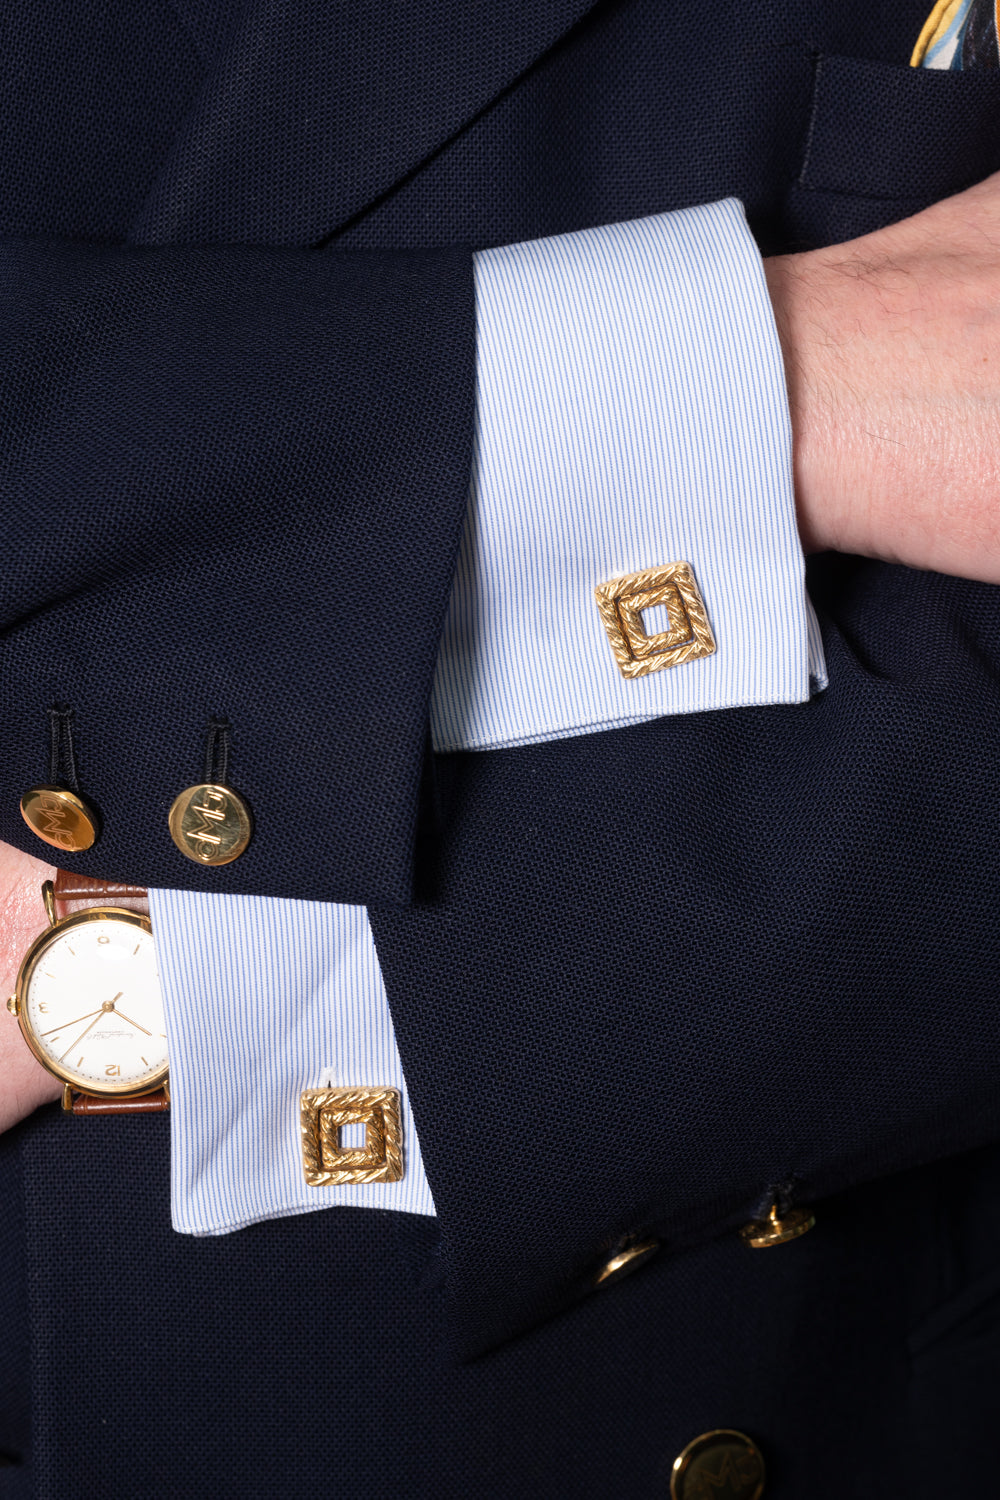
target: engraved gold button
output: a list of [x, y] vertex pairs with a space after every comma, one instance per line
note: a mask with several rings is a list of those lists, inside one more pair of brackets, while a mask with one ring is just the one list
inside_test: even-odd
[[740, 1230], [740, 1236], [744, 1244], [751, 1248], [767, 1248], [789, 1242], [807, 1233], [815, 1224], [815, 1216], [805, 1208], [791, 1209], [780, 1216], [776, 1206], [772, 1206], [768, 1219], [750, 1222]]
[[729, 1500], [759, 1500], [763, 1494], [765, 1473], [762, 1455], [750, 1438], [737, 1430], [717, 1429], [702, 1434], [686, 1446], [674, 1462], [671, 1477], [670, 1500], [700, 1500], [707, 1496], [725, 1496]]
[[211, 866], [221, 866], [234, 861], [246, 850], [252, 835], [252, 821], [248, 807], [238, 793], [225, 786], [207, 783], [187, 787], [175, 800], [169, 813], [169, 828], [172, 839], [180, 852], [195, 863]]
[[659, 1250], [661, 1244], [655, 1237], [644, 1240], [627, 1243], [613, 1256], [607, 1261], [594, 1278], [594, 1288], [606, 1287], [622, 1279], [641, 1266]]
[[[703, 600], [689, 562], [680, 561], [626, 575], [598, 585], [595, 591], [597, 606], [619, 669], [626, 678], [634, 678], [715, 653], [716, 645]], [[643, 617], [644, 611], [660, 606], [666, 610], [667, 629], [648, 634]]]
[[97, 815], [80, 797], [64, 788], [47, 786], [30, 788], [21, 798], [20, 809], [25, 822], [38, 837], [46, 843], [65, 852], [81, 852], [90, 848], [97, 838], [99, 827]]
[[[390, 1087], [359, 1087], [304, 1090], [300, 1102], [300, 1130], [304, 1173], [308, 1186], [320, 1186], [400, 1180], [403, 1175], [402, 1134], [399, 1091]], [[348, 1146], [342, 1143], [340, 1133], [345, 1127], [359, 1125], [365, 1129], [364, 1146]]]

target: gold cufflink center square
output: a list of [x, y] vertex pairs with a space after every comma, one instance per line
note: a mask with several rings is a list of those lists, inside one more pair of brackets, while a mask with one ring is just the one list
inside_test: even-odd
[[[304, 1174], [308, 1185], [319, 1186], [401, 1180], [403, 1173], [400, 1095], [395, 1088], [357, 1088], [305, 1090], [301, 1095], [300, 1128]], [[362, 1148], [341, 1145], [341, 1132], [344, 1127], [356, 1124], [365, 1126], [365, 1143]]]
[[[632, 573], [598, 585], [595, 591], [597, 606], [619, 669], [626, 678], [634, 678], [715, 653], [716, 645], [703, 599], [689, 562], [680, 561]], [[665, 606], [669, 623], [666, 630], [648, 634], [643, 621], [643, 612], [656, 606]]]

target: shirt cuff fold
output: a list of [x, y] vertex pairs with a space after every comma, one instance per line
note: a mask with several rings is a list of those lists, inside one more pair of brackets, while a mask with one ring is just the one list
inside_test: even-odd
[[[471, 500], [430, 703], [433, 741], [439, 751], [497, 748], [635, 723], [665, 714], [802, 701], [826, 682], [821, 643], [808, 607], [794, 506], [790, 424], [783, 361], [760, 257], [739, 202], [728, 201], [483, 252], [475, 256], [477, 315], [477, 434]], [[690, 563], [717, 643], [716, 653], [632, 680], [620, 676], [595, 604], [594, 586], [622, 575], [678, 561]]]

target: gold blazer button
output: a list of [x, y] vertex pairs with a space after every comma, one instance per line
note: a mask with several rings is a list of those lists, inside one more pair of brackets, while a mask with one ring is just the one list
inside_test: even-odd
[[674, 1462], [671, 1475], [670, 1500], [691, 1500], [710, 1495], [726, 1496], [734, 1500], [760, 1500], [764, 1492], [764, 1463], [760, 1451], [750, 1438], [738, 1430], [718, 1429], [704, 1433], [688, 1444]]
[[768, 1248], [787, 1243], [802, 1236], [815, 1226], [815, 1217], [810, 1210], [804, 1208], [792, 1209], [780, 1214], [774, 1204], [767, 1219], [749, 1223], [739, 1230], [741, 1240], [750, 1249]]
[[660, 1248], [660, 1241], [654, 1238], [642, 1240], [631, 1239], [620, 1246], [618, 1250], [601, 1268], [594, 1277], [593, 1285], [595, 1289], [613, 1285], [646, 1263]]
[[21, 798], [20, 809], [25, 822], [40, 839], [53, 847], [68, 852], [81, 852], [90, 848], [97, 838], [99, 827], [97, 815], [82, 798], [64, 788], [48, 786], [30, 788]]
[[177, 796], [169, 812], [169, 831], [175, 845], [185, 857], [200, 865], [221, 866], [238, 859], [246, 849], [252, 837], [252, 819], [246, 803], [232, 788], [217, 784], [205, 783], [188, 787]]

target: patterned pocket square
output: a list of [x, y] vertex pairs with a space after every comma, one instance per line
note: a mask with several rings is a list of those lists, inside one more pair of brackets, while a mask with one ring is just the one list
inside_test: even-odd
[[997, 13], [1000, 0], [938, 0], [925, 23], [911, 57], [911, 66], [944, 70], [966, 70], [971, 68], [1000, 66]]

